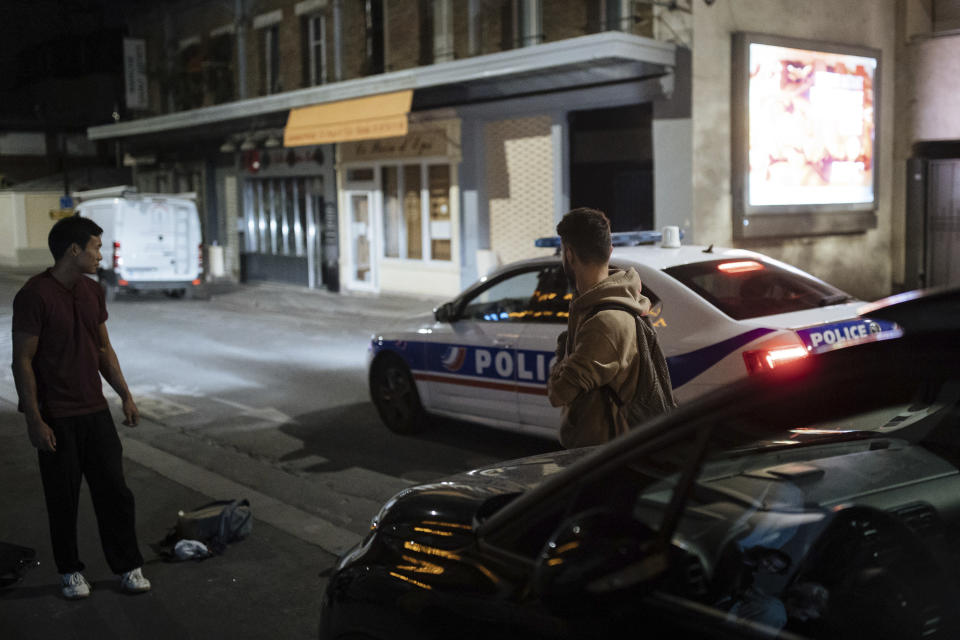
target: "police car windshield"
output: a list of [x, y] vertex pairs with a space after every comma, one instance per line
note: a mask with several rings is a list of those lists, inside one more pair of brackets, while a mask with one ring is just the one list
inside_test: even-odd
[[698, 293], [706, 300], [731, 317], [739, 320], [811, 309], [845, 302], [853, 298], [841, 290], [803, 274], [787, 270], [759, 259], [724, 259], [676, 266], [665, 269], [667, 273]]

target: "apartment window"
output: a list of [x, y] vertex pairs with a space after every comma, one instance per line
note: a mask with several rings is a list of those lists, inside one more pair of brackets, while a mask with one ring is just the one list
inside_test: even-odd
[[383, 197], [383, 247], [384, 257], [411, 260], [425, 260], [448, 261], [452, 259], [452, 231], [450, 201], [451, 168], [448, 164], [419, 164], [388, 165], [381, 168], [381, 186]]
[[365, 11], [366, 53], [365, 68], [365, 75], [371, 75], [383, 73], [385, 64], [384, 45], [384, 5], [383, 0], [366, 0], [364, 5]]
[[207, 66], [206, 83], [208, 90], [212, 95], [213, 102], [217, 104], [229, 101], [235, 98], [234, 75], [234, 61], [235, 57], [233, 35], [228, 33], [223, 33], [211, 38], [209, 42], [209, 60]]
[[264, 90], [267, 95], [276, 93], [281, 91], [281, 86], [279, 74], [279, 50], [278, 35], [279, 29], [278, 25], [274, 24], [263, 28], [263, 49], [262, 62], [263, 68]]
[[313, 86], [327, 84], [327, 71], [326, 42], [327, 18], [325, 13], [318, 13], [306, 17], [306, 49], [308, 60], [309, 85]]
[[181, 48], [177, 57], [177, 71], [172, 84], [172, 89], [176, 103], [179, 109], [190, 109], [202, 106], [204, 99], [204, 79], [203, 75], [204, 63], [204, 54], [198, 39], [191, 41]]

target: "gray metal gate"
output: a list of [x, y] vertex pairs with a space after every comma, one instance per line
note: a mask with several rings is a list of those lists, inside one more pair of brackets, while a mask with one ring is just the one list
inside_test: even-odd
[[952, 284], [960, 284], [960, 160], [954, 159], [930, 160], [928, 168], [928, 188], [926, 212], [925, 256], [926, 286], [936, 286]]
[[281, 281], [315, 288], [320, 285], [320, 267], [323, 261], [321, 237], [324, 224], [324, 197], [322, 176], [321, 177], [250, 178], [244, 181], [243, 196], [244, 226], [243, 263], [244, 279]]

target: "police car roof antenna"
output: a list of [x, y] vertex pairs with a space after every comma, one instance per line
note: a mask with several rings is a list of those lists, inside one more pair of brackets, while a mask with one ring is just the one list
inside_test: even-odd
[[713, 251], [713, 246], [715, 246], [711, 243], [707, 248], [703, 250], [703, 253], [712, 253]]

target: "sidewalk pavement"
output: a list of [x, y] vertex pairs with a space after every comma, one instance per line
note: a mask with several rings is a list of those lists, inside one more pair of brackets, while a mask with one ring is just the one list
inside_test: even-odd
[[0, 401], [0, 534], [0, 541], [36, 549], [39, 566], [28, 571], [20, 583], [0, 589], [0, 626], [3, 638], [19, 639], [74, 638], [118, 639], [265, 638], [316, 638], [320, 597], [326, 580], [318, 574], [333, 564], [335, 556], [258, 518], [258, 501], [250, 499], [255, 522], [250, 537], [230, 545], [223, 555], [200, 561], [164, 562], [151, 547], [175, 524], [178, 510], [194, 508], [216, 499], [249, 497], [244, 495], [204, 495], [125, 457], [126, 479], [136, 498], [140, 547], [145, 559], [144, 574], [154, 583], [151, 592], [133, 597], [119, 591], [117, 577], [112, 575], [104, 560], [89, 495], [85, 483], [81, 495], [78, 524], [80, 550], [93, 591], [88, 600], [68, 601], [60, 597], [59, 576], [53, 563], [41, 483], [34, 449], [30, 445], [20, 416], [9, 402]]
[[305, 287], [270, 282], [230, 283], [211, 282], [204, 285], [204, 290], [200, 295], [208, 298], [219, 305], [237, 310], [254, 309], [279, 313], [284, 315], [308, 313], [346, 315], [355, 316], [359, 314], [387, 319], [400, 319], [423, 314], [430, 314], [433, 309], [453, 297], [353, 292], [333, 292], [323, 289], [309, 289]]

